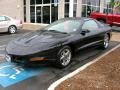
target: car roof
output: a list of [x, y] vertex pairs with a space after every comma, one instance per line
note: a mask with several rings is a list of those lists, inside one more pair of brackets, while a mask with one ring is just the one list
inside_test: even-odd
[[14, 19], [12, 17], [5, 15], [0, 15], [1, 16], [8, 17], [10, 19]]
[[0, 16], [4, 16], [8, 17], [10, 16], [4, 15], [0, 15]]

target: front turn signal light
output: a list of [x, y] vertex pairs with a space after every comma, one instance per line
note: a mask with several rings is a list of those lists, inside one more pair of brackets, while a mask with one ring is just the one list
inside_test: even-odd
[[36, 58], [31, 58], [30, 61], [39, 61], [48, 60], [46, 58], [42, 57], [34, 57]]

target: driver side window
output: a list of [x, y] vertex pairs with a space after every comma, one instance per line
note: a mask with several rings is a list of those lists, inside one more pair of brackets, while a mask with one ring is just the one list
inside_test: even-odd
[[6, 20], [4, 16], [0, 16], [0, 21], [5, 21]]
[[82, 29], [86, 29], [92, 31], [97, 30], [95, 29], [99, 28], [97, 23], [93, 20], [91, 20], [84, 22], [84, 23], [82, 27]]

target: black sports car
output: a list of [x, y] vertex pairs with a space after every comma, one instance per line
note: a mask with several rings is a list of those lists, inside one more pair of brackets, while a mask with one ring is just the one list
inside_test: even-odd
[[64, 18], [66, 19], [61, 19], [51, 24], [44, 28], [44, 29], [29, 33], [25, 35], [10, 42], [6, 48], [7, 56], [6, 54], [6, 59], [15, 62], [26, 63], [30, 63], [40, 61], [42, 62], [47, 61], [54, 61], [57, 66], [62, 68], [65, 67], [70, 64], [73, 53], [84, 48], [91, 46], [99, 46], [103, 49], [106, 49], [109, 45], [109, 41], [111, 37], [111, 29], [109, 26], [99, 22], [93, 19], [89, 18]]

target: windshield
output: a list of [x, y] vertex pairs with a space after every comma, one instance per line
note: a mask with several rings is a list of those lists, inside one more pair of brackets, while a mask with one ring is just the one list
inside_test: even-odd
[[73, 32], [77, 30], [79, 29], [77, 28], [79, 28], [81, 24], [80, 20], [60, 20], [58, 21], [57, 21], [51, 24], [44, 28], [44, 30], [53, 31], [64, 32], [68, 33]]

